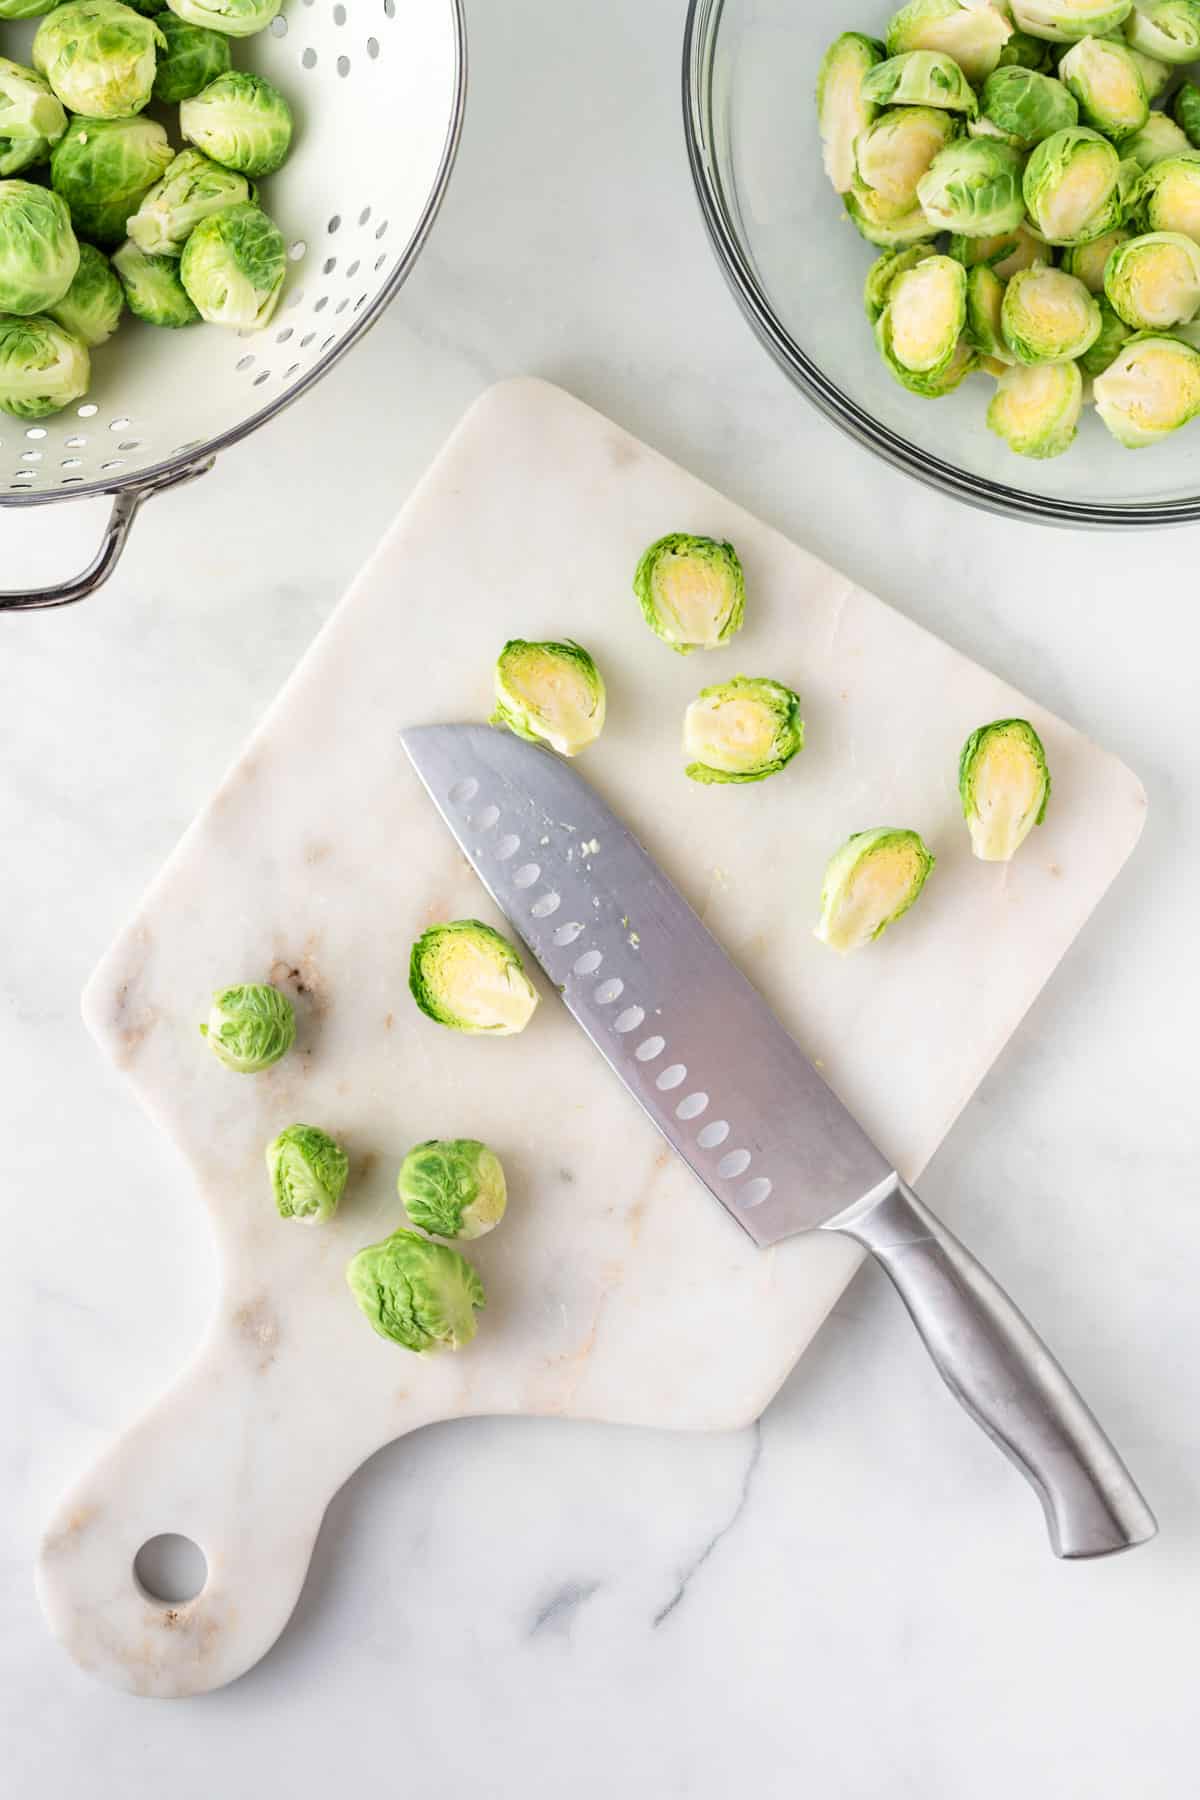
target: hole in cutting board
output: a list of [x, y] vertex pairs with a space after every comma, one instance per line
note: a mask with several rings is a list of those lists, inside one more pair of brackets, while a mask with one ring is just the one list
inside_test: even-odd
[[144, 1543], [135, 1556], [133, 1570], [139, 1587], [150, 1600], [176, 1605], [191, 1601], [199, 1595], [207, 1581], [208, 1569], [204, 1553], [194, 1541], [178, 1533], [164, 1533], [151, 1538]]

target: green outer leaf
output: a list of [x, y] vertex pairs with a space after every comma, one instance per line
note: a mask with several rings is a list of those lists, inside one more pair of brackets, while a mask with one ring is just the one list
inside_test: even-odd
[[254, 35], [266, 28], [281, 9], [282, 0], [206, 0], [169, 0], [170, 10], [183, 20], [237, 38]]
[[1005, 285], [988, 264], [982, 263], [970, 269], [967, 274], [965, 335], [970, 346], [981, 355], [1011, 360], [1010, 353], [1002, 335], [1001, 316]]
[[476, 1334], [476, 1311], [486, 1306], [484, 1287], [477, 1272], [459, 1252], [402, 1228], [381, 1242], [364, 1248], [352, 1258], [346, 1269], [347, 1282], [356, 1301], [377, 1334], [415, 1353], [426, 1354], [464, 1347]]
[[584, 729], [577, 748], [581, 749], [598, 737], [603, 726], [606, 710], [606, 689], [600, 671], [588, 651], [572, 640], [540, 642], [512, 639], [504, 645], [497, 660], [494, 681], [497, 704], [490, 722], [504, 726], [526, 741], [549, 744], [564, 754], [575, 754], [576, 750], [564, 748], [562, 735], [534, 705], [517, 693], [511, 682], [511, 673], [531, 651], [547, 660], [566, 664], [580, 675], [593, 696], [592, 712], [582, 723]]
[[314, 1223], [324, 1222], [334, 1215], [346, 1185], [349, 1171], [349, 1158], [340, 1145], [322, 1129], [303, 1124], [295, 1124], [285, 1129], [266, 1148], [265, 1159], [278, 1211], [282, 1218], [295, 1218]]
[[164, 104], [176, 104], [194, 96], [218, 77], [230, 71], [232, 56], [229, 37], [221, 33], [186, 21], [167, 11], [158, 16], [157, 22], [166, 42], [166, 50], [159, 53], [152, 96]]
[[774, 679], [737, 676], [726, 682], [702, 689], [696, 700], [731, 700], [751, 694], [775, 720], [775, 732], [769, 761], [742, 772], [721, 771], [700, 761], [693, 762], [686, 767], [685, 774], [692, 780], [705, 785], [745, 784], [764, 780], [782, 770], [804, 748], [805, 732], [800, 696]]
[[179, 271], [183, 286], [202, 317], [213, 323], [240, 328], [259, 328], [268, 321], [277, 305], [286, 273], [286, 252], [283, 236], [274, 223], [258, 206], [249, 203], [230, 206], [206, 218], [192, 231], [184, 246]]
[[877, 926], [870, 941], [874, 941], [914, 905], [936, 865], [936, 860], [916, 831], [894, 828], [875, 828], [853, 834], [828, 862], [822, 888], [822, 918], [816, 934], [822, 941], [830, 942], [829, 933], [834, 924], [837, 904], [845, 893], [855, 872], [866, 859], [898, 843], [910, 844], [916, 853], [917, 872], [912, 886], [892, 913]]
[[418, 937], [411, 950], [409, 985], [414, 1001], [427, 1016], [446, 1027], [475, 1035], [494, 1032], [500, 1035], [511, 1035], [511, 1028], [477, 1026], [465, 1021], [439, 991], [437, 976], [439, 953], [447, 939], [455, 935], [471, 935], [478, 947], [491, 955], [499, 968], [508, 972], [509, 981], [524, 985], [536, 1006], [537, 995], [525, 972], [521, 958], [511, 943], [491, 927], [477, 920], [467, 919], [431, 926]]
[[119, 0], [67, 0], [44, 18], [34, 38], [31, 56], [34, 67], [46, 77], [58, 98], [71, 112], [94, 119], [123, 118], [140, 112], [150, 100], [158, 53], [167, 43], [156, 24]]
[[178, 258], [166, 255], [148, 255], [135, 242], [129, 241], [113, 253], [112, 264], [119, 277], [130, 312], [148, 324], [162, 328], [179, 329], [199, 322], [200, 314], [186, 292], [180, 279]]
[[[742, 627], [745, 610], [745, 591], [743, 571], [736, 551], [731, 543], [686, 533], [671, 533], [653, 542], [639, 560], [633, 577], [633, 590], [650, 629], [680, 655], [686, 655], [698, 649], [715, 648], [728, 642]], [[703, 643], [679, 642], [670, 633], [670, 624], [661, 618], [654, 592], [654, 579], [659, 565], [669, 557], [694, 558], [718, 570], [728, 583], [728, 602], [712, 633]]]
[[1017, 139], [1027, 151], [1057, 130], [1071, 127], [1078, 122], [1078, 104], [1075, 97], [1061, 81], [1036, 71], [1011, 66], [998, 69], [985, 81], [980, 98], [981, 114], [1008, 138]]
[[295, 1012], [288, 997], [277, 989], [267, 984], [239, 984], [215, 992], [208, 1023], [199, 1027], [214, 1054], [230, 1070], [240, 1073], [258, 1073], [279, 1061], [292, 1047], [296, 1030]]
[[500, 1222], [506, 1209], [507, 1192], [503, 1168], [498, 1157], [481, 1141], [472, 1139], [430, 1140], [414, 1147], [405, 1157], [397, 1177], [398, 1194], [413, 1225], [440, 1237], [469, 1240], [482, 1236]]
[[36, 184], [17, 179], [0, 182], [0, 312], [24, 316], [42, 313], [64, 296], [78, 270], [79, 250], [66, 203], [56, 194]]

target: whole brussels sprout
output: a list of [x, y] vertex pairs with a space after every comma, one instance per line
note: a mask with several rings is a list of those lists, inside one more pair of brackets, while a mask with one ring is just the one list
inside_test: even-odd
[[290, 146], [293, 128], [291, 109], [282, 94], [263, 78], [241, 71], [232, 71], [217, 78], [195, 96], [184, 101], [180, 108], [180, 127], [183, 137], [221, 165], [255, 177], [267, 176], [282, 167]]
[[128, 238], [148, 255], [179, 257], [190, 234], [200, 222], [227, 207], [254, 200], [253, 188], [244, 176], [216, 164], [197, 149], [184, 150], [171, 162], [162, 178], [144, 196], [137, 211], [127, 221]]
[[955, 60], [971, 83], [979, 84], [995, 69], [1014, 28], [1005, 11], [991, 5], [964, 4], [962, 0], [911, 0], [892, 17], [886, 32], [886, 47], [889, 57], [918, 50], [944, 52]]
[[32, 57], [35, 68], [45, 75], [58, 98], [73, 113], [91, 118], [106, 119], [127, 117], [143, 110], [151, 97], [158, 48], [165, 48], [165, 39], [155, 24], [118, 0], [67, 0], [44, 19], [34, 38]]
[[996, 70], [985, 83], [980, 98], [981, 122], [987, 122], [1013, 146], [1026, 151], [1057, 131], [1078, 123], [1078, 103], [1061, 81], [1021, 67], [1004, 67]]
[[1186, 155], [1161, 158], [1144, 175], [1138, 190], [1136, 203], [1138, 219], [1144, 230], [1151, 232], [1180, 232], [1200, 243], [1200, 154], [1189, 151]]
[[905, 386], [923, 393], [931, 378], [936, 378], [950, 365], [966, 324], [967, 277], [962, 265], [949, 257], [937, 255], [922, 260], [917, 266], [897, 276], [891, 286], [886, 307], [875, 325], [876, 339], [880, 352], [894, 376]]
[[1172, 109], [1174, 120], [1193, 148], [1200, 148], [1200, 86], [1189, 80], [1183, 83], [1175, 96]]
[[208, 1022], [199, 1028], [214, 1054], [230, 1070], [241, 1073], [258, 1073], [279, 1061], [290, 1049], [294, 1041], [296, 1026], [295, 1013], [288, 997], [272, 986], [261, 984], [240, 984], [215, 992]]
[[159, 52], [152, 92], [153, 98], [166, 104], [174, 104], [192, 97], [231, 68], [230, 39], [222, 33], [189, 23], [167, 10], [157, 15], [156, 22], [166, 42], [166, 49]]
[[1151, 111], [1147, 123], [1139, 133], [1121, 142], [1121, 155], [1135, 162], [1144, 172], [1164, 157], [1186, 154], [1192, 146], [1184, 130], [1163, 112]]
[[913, 51], [893, 57], [871, 69], [862, 80], [862, 95], [865, 100], [878, 106], [921, 105], [976, 116], [977, 99], [964, 72], [951, 57], [937, 52]]
[[128, 241], [113, 254], [112, 263], [119, 277], [130, 312], [148, 324], [166, 328], [181, 328], [198, 322], [200, 315], [181, 284], [179, 259], [170, 255], [149, 255], [133, 241]]
[[409, 985], [414, 1001], [422, 1012], [439, 1024], [471, 1035], [511, 1036], [525, 1029], [538, 1005], [538, 993], [529, 980], [517, 951], [500, 933], [476, 920], [461, 920], [429, 927], [415, 942], [411, 951]]
[[724, 646], [742, 627], [745, 609], [744, 577], [737, 553], [731, 544], [685, 533], [671, 533], [659, 539], [642, 554], [634, 574], [633, 587], [647, 625], [679, 654]]
[[826, 52], [819, 70], [817, 89], [817, 107], [825, 170], [836, 192], [843, 195], [849, 191], [855, 171], [854, 147], [857, 139], [876, 117], [879, 107], [863, 98], [862, 81], [870, 69], [884, 60], [883, 45], [861, 33], [848, 32], [838, 37]]
[[917, 205], [917, 184], [940, 151], [958, 134], [958, 123], [954, 115], [936, 109], [917, 107], [899, 107], [883, 113], [860, 137], [856, 146], [856, 194], [867, 188], [887, 204], [908, 212]]
[[684, 725], [684, 754], [690, 759], [685, 770], [689, 779], [705, 785], [757, 783], [779, 772], [803, 749], [805, 733], [800, 698], [793, 690], [771, 679], [738, 677], [703, 690], [687, 709]]
[[460, 1349], [472, 1340], [476, 1331], [476, 1312], [485, 1306], [485, 1294], [479, 1275], [457, 1251], [412, 1232], [401, 1229], [382, 1242], [360, 1250], [347, 1266], [347, 1282], [357, 1303], [377, 1334], [419, 1355]]
[[496, 709], [490, 722], [505, 726], [527, 741], [545, 743], [563, 756], [575, 756], [601, 735], [606, 713], [606, 689], [599, 671], [588, 651], [571, 641], [535, 643], [512, 639], [502, 648], [495, 670]]
[[1059, 43], [1071, 43], [1090, 36], [1102, 37], [1114, 31], [1123, 24], [1131, 12], [1132, 0], [1012, 0], [1011, 11], [1018, 28], [1034, 36]]
[[1173, 65], [1187, 64], [1200, 59], [1200, 0], [1137, 0], [1130, 11], [1125, 30], [1129, 43], [1138, 50], [1160, 61]]
[[220, 32], [231, 37], [247, 37], [264, 30], [280, 10], [283, 0], [167, 0], [171, 11], [184, 21]]
[[864, 290], [864, 307], [868, 321], [874, 326], [886, 307], [891, 287], [896, 278], [929, 257], [938, 254], [936, 243], [931, 240], [902, 250], [885, 252], [876, 259], [869, 270]]
[[987, 425], [1018, 454], [1037, 460], [1051, 459], [1069, 450], [1076, 437], [1083, 404], [1083, 383], [1078, 364], [1064, 363], [1033, 366], [1017, 365], [1003, 372], [987, 413]]
[[1003, 338], [1002, 313], [1005, 285], [988, 264], [980, 263], [967, 272], [965, 337], [980, 356], [996, 359], [1004, 363], [1011, 363], [1013, 358]]
[[1077, 101], [1084, 122], [1115, 141], [1134, 136], [1146, 127], [1150, 111], [1149, 99], [1141, 70], [1135, 57], [1123, 42], [1086, 37], [1073, 46], [1059, 64], [1059, 77]]
[[951, 237], [947, 252], [969, 269], [980, 264], [988, 265], [1003, 282], [1022, 270], [1040, 263], [1052, 263], [1056, 252], [1023, 224], [1013, 232], [978, 238], [960, 235]]
[[334, 1216], [348, 1179], [349, 1159], [342, 1147], [322, 1129], [297, 1123], [285, 1129], [266, 1148], [266, 1163], [279, 1216], [312, 1224], [323, 1223]]
[[86, 393], [90, 379], [90, 363], [86, 347], [52, 318], [37, 315], [28, 317], [0, 317], [0, 409], [20, 419], [33, 420], [54, 414]]
[[1102, 296], [1104, 291], [1104, 277], [1109, 257], [1118, 246], [1131, 238], [1132, 234], [1126, 227], [1120, 227], [1084, 245], [1071, 247], [1064, 251], [1060, 265], [1064, 271], [1080, 280], [1092, 295]]
[[1171, 335], [1137, 334], [1126, 341], [1107, 370], [1094, 381], [1094, 398], [1098, 414], [1112, 435], [1126, 448], [1139, 449], [1157, 443], [1200, 415], [1200, 352]]
[[1159, 332], [1194, 319], [1200, 310], [1200, 245], [1180, 232], [1155, 232], [1138, 237], [1115, 249], [1105, 271], [1105, 293], [1114, 310], [1135, 331]]
[[1034, 228], [1051, 244], [1067, 246], [1085, 243], [1123, 224], [1127, 196], [1122, 184], [1122, 160], [1113, 145], [1099, 133], [1082, 126], [1062, 130], [1038, 145], [1030, 156], [1023, 178], [1024, 199]]
[[41, 313], [61, 299], [71, 284], [79, 265], [79, 248], [65, 202], [51, 191], [20, 179], [0, 180], [0, 313], [27, 315]]
[[1051, 792], [1051, 780], [1043, 743], [1031, 723], [1021, 719], [1004, 719], [979, 728], [969, 736], [961, 752], [959, 768], [959, 793], [975, 857], [986, 862], [1009, 862], [1033, 829], [1044, 822]]
[[815, 931], [817, 938], [843, 955], [860, 949], [874, 941], [915, 904], [936, 862], [916, 831], [879, 828], [855, 834], [829, 861], [823, 882], [821, 919]]
[[179, 272], [184, 288], [204, 320], [245, 330], [266, 325], [278, 303], [287, 267], [283, 236], [266, 214], [253, 204], [231, 206], [204, 219], [190, 235], [183, 250]]
[[499, 1158], [479, 1140], [461, 1139], [457, 1140], [431, 1140], [417, 1146], [406, 1155], [400, 1169], [397, 1182], [400, 1199], [413, 1225], [435, 1236], [469, 1241], [489, 1233], [503, 1218], [507, 1202], [506, 1179]]
[[160, 179], [174, 157], [163, 126], [147, 118], [136, 117], [116, 120], [73, 119], [51, 156], [51, 186], [67, 203], [76, 232], [105, 247], [119, 244], [126, 236], [127, 221], [151, 186]]
[[1089, 349], [1100, 333], [1101, 319], [1097, 301], [1080, 280], [1062, 270], [1039, 266], [1019, 274], [1007, 285], [1002, 306], [1002, 328], [1006, 344], [1017, 361], [1029, 365], [1074, 361]]
[[1094, 379], [1108, 369], [1131, 334], [1131, 329], [1112, 308], [1106, 297], [1102, 295], [1098, 299], [1101, 315], [1101, 330], [1094, 343], [1079, 360], [1079, 367], [1084, 374]]
[[63, 297], [47, 310], [49, 315], [89, 349], [95, 348], [107, 341], [117, 329], [125, 302], [121, 284], [104, 254], [89, 243], [80, 243], [80, 263], [75, 276]]
[[917, 187], [920, 205], [931, 226], [962, 236], [993, 236], [1013, 231], [1025, 220], [1025, 204], [1022, 192], [1022, 156], [1007, 143], [985, 137], [954, 142], [937, 156]]

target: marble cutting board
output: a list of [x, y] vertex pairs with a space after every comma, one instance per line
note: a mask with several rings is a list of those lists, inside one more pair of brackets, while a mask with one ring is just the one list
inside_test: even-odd
[[[480, 1042], [443, 1031], [416, 1013], [405, 988], [409, 942], [429, 921], [472, 914], [500, 923], [405, 762], [396, 731], [407, 723], [486, 717], [493, 657], [506, 636], [574, 635], [593, 649], [610, 685], [608, 730], [583, 764], [906, 1176], [914, 1181], [1138, 840], [1146, 801], [1133, 774], [1064, 724], [560, 390], [532, 380], [494, 387], [472, 409], [94, 975], [83, 1002], [88, 1025], [167, 1133], [209, 1212], [221, 1259], [222, 1297], [193, 1364], [61, 1502], [40, 1552], [39, 1587], [51, 1626], [81, 1666], [113, 1684], [145, 1695], [191, 1695], [234, 1680], [270, 1648], [293, 1610], [328, 1498], [381, 1444], [432, 1421], [473, 1414], [543, 1414], [692, 1429], [737, 1428], [759, 1415], [853, 1274], [859, 1253], [843, 1239], [804, 1238], [760, 1254], [662, 1142], [551, 993], [522, 1038]], [[479, 1135], [498, 1149], [510, 1174], [511, 1206], [503, 1227], [471, 1249], [489, 1292], [476, 1343], [459, 1355], [421, 1361], [375, 1337], [349, 1299], [342, 1274], [350, 1252], [402, 1223], [393, 1177], [406, 1148], [432, 1135]], [[803, 693], [809, 747], [784, 775], [759, 787], [699, 788], [682, 776], [680, 715], [698, 687], [739, 672], [777, 676]], [[647, 541], [676, 528], [730, 537], [747, 569], [748, 623], [733, 649], [683, 660], [648, 634], [629, 588], [634, 562]], [[840, 961], [811, 936], [824, 860], [849, 831], [884, 823], [917, 826], [940, 858], [919, 908], [868, 953]], [[974, 863], [957, 809], [956, 754], [973, 725], [1012, 713], [1031, 717], [1046, 741], [1056, 787], [1049, 820], [1009, 868]], [[196, 1032], [213, 987], [241, 979], [275, 981], [296, 1000], [298, 1048], [267, 1075], [240, 1079], [221, 1069]], [[336, 1222], [314, 1231], [278, 1220], [265, 1182], [263, 1144], [296, 1119], [326, 1126], [351, 1151], [352, 1180]], [[208, 1582], [194, 1601], [170, 1607], [145, 1595], [132, 1572], [142, 1542], [163, 1531], [191, 1536], [207, 1556]]]

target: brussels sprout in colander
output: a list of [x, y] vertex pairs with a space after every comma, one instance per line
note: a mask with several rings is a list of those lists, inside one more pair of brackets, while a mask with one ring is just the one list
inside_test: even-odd
[[233, 71], [221, 76], [180, 106], [180, 129], [183, 137], [219, 164], [249, 176], [262, 177], [279, 170], [288, 155], [293, 129], [292, 111], [282, 94], [268, 81], [243, 71]]
[[34, 67], [44, 75], [63, 105], [76, 114], [98, 119], [126, 117], [142, 110], [149, 101], [155, 76], [157, 51], [167, 43], [155, 24], [119, 0], [67, 0], [44, 19], [34, 38], [32, 53]]
[[148, 324], [166, 328], [179, 328], [196, 323], [200, 315], [182, 285], [178, 258], [167, 255], [149, 255], [135, 242], [129, 241], [113, 254], [112, 263], [119, 277], [130, 312]]
[[279, 299], [286, 268], [285, 242], [277, 227], [258, 206], [245, 204], [221, 210], [198, 224], [184, 246], [179, 271], [182, 285], [204, 320], [241, 329], [263, 326], [270, 318]]
[[235, 38], [251, 36], [265, 29], [280, 11], [283, 0], [168, 0], [170, 10], [186, 22], [214, 30]]
[[25, 318], [0, 316], [0, 409], [23, 420], [37, 420], [57, 412], [86, 394], [90, 379], [90, 366], [87, 348], [56, 321], [41, 314]]
[[153, 98], [166, 104], [175, 104], [197, 94], [231, 67], [230, 38], [225, 34], [187, 22], [168, 10], [157, 14], [156, 22], [166, 42], [165, 50], [160, 47], [152, 92]]
[[254, 200], [254, 189], [244, 176], [216, 164], [198, 150], [190, 149], [176, 156], [161, 179], [148, 191], [127, 224], [129, 238], [147, 255], [179, 257], [191, 232], [204, 219], [228, 207]]
[[116, 120], [73, 119], [51, 156], [51, 183], [68, 206], [75, 231], [81, 236], [106, 248], [118, 245], [125, 238], [128, 218], [136, 212], [146, 192], [159, 180], [174, 157], [163, 125], [140, 116]]
[[0, 180], [0, 314], [29, 315], [40, 313], [64, 296], [79, 265], [79, 248], [65, 201], [47, 189], [20, 179]]
[[117, 329], [124, 306], [124, 297], [121, 284], [104, 254], [89, 243], [81, 243], [79, 264], [76, 274], [64, 295], [53, 305], [47, 308], [47, 314], [89, 349], [95, 348], [107, 341]]

